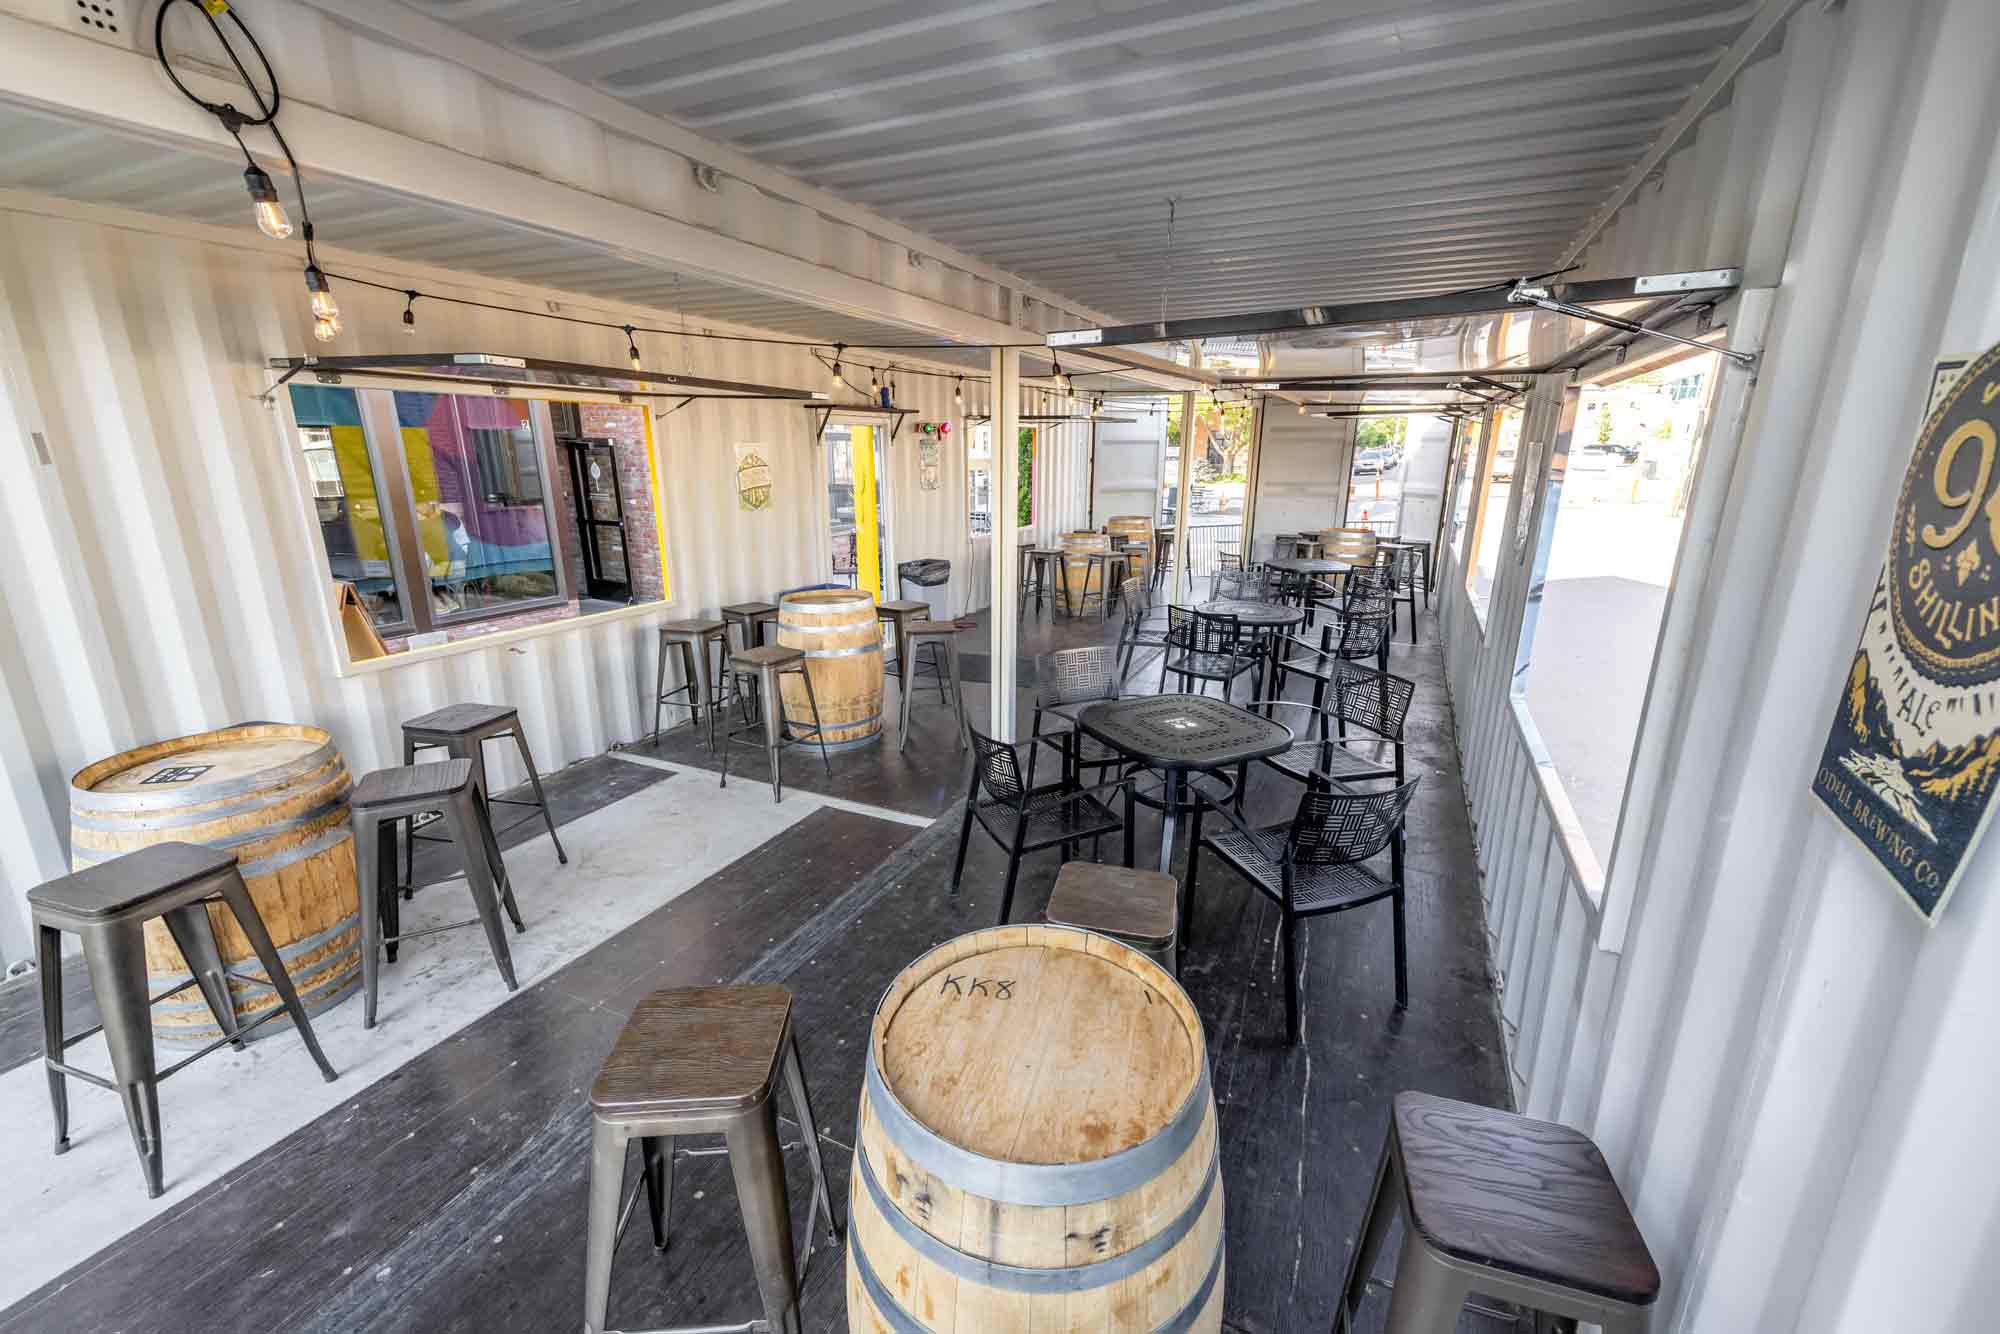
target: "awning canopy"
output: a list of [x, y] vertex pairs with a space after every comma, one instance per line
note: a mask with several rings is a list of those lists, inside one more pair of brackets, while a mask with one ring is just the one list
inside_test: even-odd
[[279, 386], [302, 373], [323, 383], [382, 381], [446, 390], [483, 387], [501, 395], [515, 390], [547, 391], [565, 396], [630, 402], [641, 399], [739, 399], [749, 401], [826, 402], [830, 396], [823, 391], [488, 353], [464, 352], [357, 356], [272, 358], [268, 365], [281, 372]]

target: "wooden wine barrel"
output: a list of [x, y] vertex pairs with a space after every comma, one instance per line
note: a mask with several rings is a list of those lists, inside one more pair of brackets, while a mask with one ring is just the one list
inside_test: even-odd
[[1019, 926], [976, 932], [939, 945], [893, 980], [872, 1019], [850, 1189], [848, 1267], [849, 1329], [874, 1332], [1060, 1329], [1217, 1331], [1224, 1301], [1223, 1195], [1203, 1033], [1189, 998], [1169, 975], [1142, 955], [1103, 936], [1067, 928]]
[[1378, 535], [1370, 528], [1351, 527], [1326, 530], [1320, 536], [1324, 544], [1324, 553], [1327, 558], [1357, 565], [1373, 564], [1378, 546]]
[[[813, 694], [828, 745], [856, 746], [880, 739], [884, 683], [884, 655], [874, 596], [864, 590], [831, 589], [793, 592], [780, 598], [777, 643], [805, 650]], [[780, 680], [788, 718], [808, 724], [813, 716], [804, 684], [794, 675]]]
[[[358, 895], [348, 801], [350, 775], [328, 732], [308, 726], [254, 723], [143, 746], [89, 765], [71, 779], [72, 865], [77, 870], [162, 841], [188, 842], [233, 851], [259, 913], [308, 1012], [316, 1013], [352, 995], [360, 981]], [[169, 1042], [209, 1042], [222, 1032], [197, 988], [188, 988], [152, 1007], [154, 1035]], [[146, 956], [153, 995], [190, 980], [190, 970], [163, 922], [146, 923]], [[232, 914], [222, 905], [208, 906], [222, 960], [232, 973], [261, 978], [266, 974]], [[247, 1023], [280, 1006], [275, 993], [265, 987], [231, 979], [237, 1017]], [[289, 1027], [290, 1019], [277, 1019], [253, 1033], [255, 1039]]]
[[1110, 549], [1109, 537], [1102, 533], [1086, 531], [1065, 533], [1063, 541], [1065, 575], [1070, 607], [1080, 608], [1087, 577], [1092, 592], [1102, 592], [1097, 583], [1107, 577], [1107, 567], [1100, 565], [1095, 574], [1091, 573], [1091, 562], [1083, 557], [1093, 553], [1108, 553]]
[[1150, 577], [1151, 548], [1153, 544], [1154, 522], [1150, 515], [1127, 515], [1110, 518], [1107, 523], [1107, 531], [1110, 536], [1127, 538], [1126, 554], [1128, 559], [1127, 576], [1144, 580]]

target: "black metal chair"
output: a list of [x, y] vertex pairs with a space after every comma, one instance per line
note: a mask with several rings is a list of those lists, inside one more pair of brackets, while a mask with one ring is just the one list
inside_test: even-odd
[[[1166, 693], [1169, 678], [1176, 678], [1183, 693], [1205, 693], [1206, 682], [1221, 682], [1225, 699], [1239, 676], [1260, 671], [1264, 655], [1247, 646], [1238, 618], [1229, 615], [1207, 614], [1171, 604], [1168, 608], [1168, 656], [1162, 668], [1161, 693]], [[1203, 684], [1201, 689], [1192, 688], [1197, 681]]]
[[[1067, 779], [1033, 788], [1024, 779], [1018, 748], [971, 730], [974, 761], [951, 888], [955, 896], [961, 881], [974, 822], [1008, 852], [1008, 864], [998, 922], [1003, 926], [1009, 918], [1021, 861], [1026, 853], [1061, 846], [1064, 861], [1073, 860], [1077, 843], [1124, 831], [1124, 866], [1134, 865], [1133, 805], [1131, 783], [1124, 778], [1086, 788]], [[1097, 793], [1120, 789], [1125, 797], [1123, 818], [1096, 797]]]
[[1248, 570], [1240, 568], [1216, 568], [1211, 577], [1211, 598], [1215, 600], [1274, 600], [1278, 590], [1276, 572], [1263, 569]]
[[1153, 587], [1146, 579], [1134, 577], [1126, 579], [1121, 587], [1122, 618], [1117, 646], [1121, 680], [1131, 674], [1134, 653], [1141, 648], [1165, 650], [1168, 646], [1167, 627], [1156, 619], [1162, 614], [1156, 607]]
[[1339, 663], [1375, 661], [1377, 670], [1385, 672], [1393, 619], [1387, 604], [1374, 600], [1358, 600], [1347, 613], [1323, 625], [1318, 647], [1296, 636], [1282, 636], [1275, 660], [1273, 687], [1268, 697], [1282, 700], [1293, 672], [1314, 680], [1314, 707], [1324, 708], [1327, 689], [1332, 685]]
[[1253, 702], [1245, 707], [1291, 726], [1297, 738], [1290, 749], [1264, 762], [1293, 780], [1306, 784], [1316, 772], [1345, 784], [1390, 779], [1400, 786], [1405, 776], [1404, 723], [1415, 692], [1415, 682], [1337, 659], [1329, 671], [1332, 703], [1325, 703], [1327, 684], [1318, 685], [1314, 704], [1276, 699]]
[[1384, 549], [1384, 566], [1388, 573], [1388, 593], [1393, 613], [1395, 606], [1409, 607], [1410, 639], [1414, 645], [1418, 640], [1418, 620], [1417, 601], [1419, 586], [1423, 576], [1423, 553], [1414, 547], [1397, 547]]
[[[1195, 805], [1179, 937], [1185, 949], [1202, 848], [1206, 847], [1279, 905], [1285, 969], [1288, 1041], [1295, 1045], [1301, 1036], [1297, 940], [1297, 921], [1390, 899], [1393, 913], [1396, 1007], [1407, 1008], [1407, 956], [1404, 903], [1404, 834], [1407, 809], [1420, 779], [1372, 793], [1355, 793], [1314, 774], [1291, 820], [1255, 829], [1225, 805], [1204, 800]], [[1365, 864], [1386, 850], [1391, 861], [1387, 878]], [[1227, 827], [1204, 832], [1204, 817], [1211, 809], [1222, 817]]]
[[[1063, 757], [1065, 777], [1081, 781], [1083, 768], [1096, 768], [1099, 772], [1118, 765], [1123, 757], [1075, 731], [1075, 711], [1084, 704], [1120, 698], [1121, 688], [1117, 646], [1098, 645], [1039, 654], [1035, 660], [1037, 695], [1032, 717], [1026, 781], [1033, 787], [1038, 753], [1033, 742], [1047, 743]], [[1045, 732], [1045, 721], [1061, 724]]]

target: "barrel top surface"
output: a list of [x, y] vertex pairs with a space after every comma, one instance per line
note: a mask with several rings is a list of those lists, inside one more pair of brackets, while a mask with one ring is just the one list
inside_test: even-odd
[[1091, 1162], [1134, 1147], [1159, 1134], [1188, 1100], [1205, 1066], [1198, 1033], [1162, 989], [1173, 983], [1134, 954], [1129, 957], [1149, 971], [1136, 971], [1096, 951], [1123, 948], [1104, 942], [1091, 950], [1038, 943], [997, 945], [947, 960], [928, 955], [910, 971], [925, 970], [892, 1009], [877, 1016], [876, 1047], [884, 1081], [909, 1113], [947, 1142], [995, 1160], [1039, 1164]]
[[329, 743], [327, 733], [309, 728], [247, 726], [193, 736], [134, 749], [88, 767], [76, 775], [72, 786], [84, 792], [183, 795], [198, 801], [201, 790], [248, 778], [301, 761]]

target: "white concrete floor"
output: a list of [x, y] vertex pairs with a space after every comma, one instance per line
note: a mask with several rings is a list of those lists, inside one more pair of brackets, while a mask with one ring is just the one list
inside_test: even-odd
[[[377, 1028], [364, 1031], [359, 994], [315, 1018], [315, 1030], [340, 1078], [325, 1084], [296, 1037], [286, 1032], [199, 1060], [160, 1086], [166, 1193], [149, 1201], [118, 1097], [79, 1081], [70, 1081], [72, 1151], [59, 1157], [50, 1152], [52, 1121], [42, 1066], [32, 1061], [0, 1076], [0, 1141], [11, 1145], [0, 1227], [0, 1309], [11, 1304], [442, 1041], [508, 999], [481, 930], [473, 927], [413, 940], [383, 975]], [[824, 806], [856, 806], [793, 788], [775, 805], [766, 784], [745, 782], [720, 790], [711, 776], [690, 770], [573, 821], [560, 830], [570, 864], [559, 866], [546, 836], [509, 850], [506, 860], [527, 931], [508, 936], [518, 981], [524, 989]], [[470, 917], [469, 897], [449, 883], [422, 891], [402, 911], [404, 928]], [[71, 1049], [72, 1064], [109, 1072], [101, 1035]], [[922, 823], [927, 821], [870, 807], [867, 813]]]

